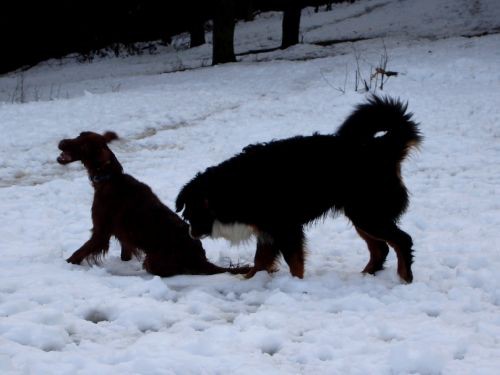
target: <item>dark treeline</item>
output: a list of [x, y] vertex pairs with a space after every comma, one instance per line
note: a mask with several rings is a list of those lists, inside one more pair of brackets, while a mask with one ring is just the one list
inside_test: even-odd
[[[342, 0], [331, 1], [309, 0], [207, 0], [163, 1], [131, 0], [50, 1], [44, 2], [14, 2], [0, 5], [0, 44], [1, 48], [0, 73], [4, 73], [24, 66], [28, 66], [50, 58], [59, 58], [71, 53], [78, 53], [84, 58], [90, 58], [98, 51], [107, 47], [113, 49], [118, 53], [118, 45], [132, 52], [140, 52], [134, 44], [140, 42], [159, 40], [168, 43], [171, 37], [182, 32], [191, 32], [191, 46], [201, 45], [205, 42], [204, 38], [206, 21], [219, 17], [232, 17], [242, 20], [250, 20], [257, 12], [273, 10], [290, 12], [290, 20], [297, 23], [297, 7], [328, 5]], [[284, 40], [283, 47], [289, 42]]]

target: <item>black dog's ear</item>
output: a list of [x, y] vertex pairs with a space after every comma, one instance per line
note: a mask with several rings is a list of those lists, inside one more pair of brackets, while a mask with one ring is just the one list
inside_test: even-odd
[[108, 131], [104, 133], [103, 135], [104, 139], [105, 137], [106, 143], [112, 142], [111, 141], [119, 139], [118, 135], [114, 132], [110, 131]]
[[175, 206], [176, 208], [176, 212], [179, 213], [184, 208], [185, 204], [184, 194], [184, 190], [182, 190], [179, 194], [176, 200]]

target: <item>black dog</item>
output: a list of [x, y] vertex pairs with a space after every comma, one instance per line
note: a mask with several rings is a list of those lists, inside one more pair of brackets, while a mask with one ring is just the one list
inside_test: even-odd
[[184, 208], [183, 216], [190, 225], [190, 233], [194, 239], [208, 235], [227, 238], [236, 242], [253, 234], [258, 236], [254, 267], [246, 276], [251, 277], [259, 270], [274, 271], [277, 256], [281, 252], [293, 275], [302, 278], [304, 271], [304, 225], [324, 216], [331, 211], [342, 211], [351, 220], [360, 236], [366, 241], [371, 257], [363, 272], [373, 274], [382, 268], [388, 252], [388, 243], [396, 251], [398, 262], [398, 275], [408, 283], [412, 281], [412, 238], [397, 226], [398, 219], [408, 206], [408, 194], [401, 177], [400, 165], [412, 147], [420, 145], [421, 137], [416, 123], [412, 121], [406, 105], [397, 100], [373, 97], [365, 104], [359, 105], [334, 135], [301, 136], [248, 146], [239, 154], [199, 174], [182, 188], [175, 205], [178, 213]]
[[91, 132], [83, 132], [77, 138], [61, 140], [58, 147], [62, 152], [57, 160], [62, 165], [77, 161], [81, 161], [87, 169], [90, 180], [95, 190], [92, 211], [93, 228], [91, 238], [76, 251], [67, 261], [74, 264], [80, 264], [85, 258], [96, 263], [108, 250], [110, 237], [114, 236], [119, 240], [122, 249], [121, 256], [122, 260], [130, 260], [133, 254], [146, 253], [143, 265], [148, 272], [161, 276], [170, 276], [180, 274], [212, 274], [225, 272], [238, 273], [247, 273], [250, 267], [228, 268], [218, 267], [207, 260], [200, 241], [191, 238], [188, 233], [188, 225], [160, 201], [148, 186], [140, 182], [131, 176], [124, 173], [121, 165], [106, 144], [117, 138], [116, 133], [108, 132], [102, 135]]

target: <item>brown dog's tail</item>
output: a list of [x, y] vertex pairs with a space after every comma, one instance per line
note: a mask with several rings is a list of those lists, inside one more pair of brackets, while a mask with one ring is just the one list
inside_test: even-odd
[[185, 263], [181, 262], [180, 264], [167, 255], [163, 254], [160, 252], [151, 252], [146, 254], [143, 264], [143, 268], [149, 273], [163, 277], [168, 277], [182, 274], [191, 275], [209, 275], [223, 273], [227, 272], [233, 274], [244, 274], [249, 272], [251, 268], [245, 265], [239, 266], [220, 267], [210, 262], [205, 258], [199, 259]]
[[245, 274], [250, 271], [251, 267], [247, 265], [240, 266], [240, 265], [225, 267], [221, 267], [216, 265], [212, 263], [207, 260], [199, 269], [199, 273], [209, 275], [223, 273], [227, 272], [233, 274]]

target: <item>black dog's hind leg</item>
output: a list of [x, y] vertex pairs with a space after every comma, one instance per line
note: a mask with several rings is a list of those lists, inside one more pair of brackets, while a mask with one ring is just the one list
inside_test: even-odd
[[411, 283], [413, 280], [413, 276], [412, 272], [411, 267], [413, 260], [413, 248], [412, 250], [413, 242], [411, 236], [394, 225], [394, 227], [392, 230], [392, 236], [389, 237], [388, 244], [393, 247], [397, 255], [398, 263], [398, 273], [401, 278], [408, 283]]
[[254, 276], [257, 272], [264, 270], [268, 272], [273, 272], [276, 270], [275, 265], [276, 260], [279, 254], [279, 252], [275, 245], [273, 238], [258, 238], [257, 242], [257, 246], [254, 261], [254, 265], [251, 269], [245, 276], [246, 278], [250, 278]]
[[382, 270], [385, 261], [389, 251], [389, 248], [385, 241], [379, 240], [369, 235], [360, 228], [356, 227], [356, 230], [362, 239], [365, 241], [370, 252], [370, 259], [365, 267], [362, 272], [365, 273], [374, 274], [378, 271]]
[[406, 283], [412, 283], [413, 277], [411, 266], [413, 260], [412, 251], [413, 242], [411, 237], [405, 232], [398, 228], [396, 224], [393, 221], [376, 219], [368, 221], [365, 219], [358, 219], [352, 216], [348, 216], [356, 227], [360, 229], [374, 239], [388, 243], [396, 252], [398, 263], [397, 271], [399, 275]]

